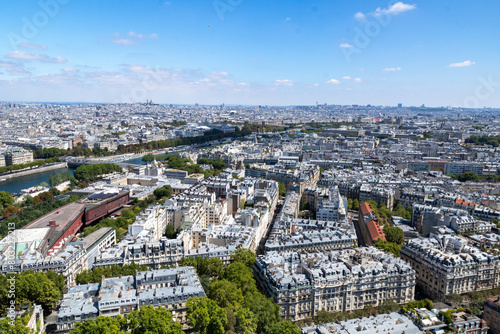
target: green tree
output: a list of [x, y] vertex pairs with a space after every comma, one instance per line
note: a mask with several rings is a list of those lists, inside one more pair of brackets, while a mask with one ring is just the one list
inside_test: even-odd
[[20, 318], [19, 317], [14, 320], [14, 324], [11, 324], [11, 319], [7, 317], [6, 318], [0, 319], [0, 333], [7, 334], [34, 334], [34, 331], [33, 331], [27, 327], [26, 326], [28, 322], [28, 320], [26, 317]]
[[241, 290], [245, 296], [247, 292], [255, 290], [256, 289], [255, 285], [255, 281], [252, 270], [243, 263], [239, 262], [234, 262], [229, 265], [226, 269], [224, 273], [224, 278], [231, 282], [235, 283]]
[[222, 334], [226, 332], [224, 328], [228, 322], [226, 310], [218, 306], [214, 300], [202, 297], [197, 297], [195, 298], [189, 298], [186, 304], [189, 322], [195, 332], [202, 334]]
[[145, 162], [151, 162], [155, 160], [155, 156], [152, 154], [147, 154], [143, 156], [141, 160]]
[[248, 268], [252, 269], [255, 263], [256, 259], [256, 254], [251, 251], [251, 250], [244, 248], [238, 248], [235, 254], [231, 255], [231, 258], [233, 262], [239, 262], [245, 264]]
[[224, 279], [222, 280], [216, 280], [209, 285], [209, 290], [208, 297], [216, 302], [220, 307], [225, 308], [235, 308], [242, 304], [243, 300], [243, 296], [241, 291], [236, 284]]
[[125, 322], [121, 325], [123, 331], [135, 334], [148, 334], [152, 333], [159, 334], [179, 334], [183, 333], [182, 326], [181, 324], [175, 322], [170, 311], [163, 307], [154, 308], [152, 305], [146, 305], [137, 310], [132, 312], [125, 317]]
[[352, 209], [358, 211], [359, 209], [359, 203], [358, 199], [355, 199], [353, 200]]
[[476, 173], [472, 172], [466, 172], [458, 176], [458, 180], [461, 182], [472, 181], [478, 180], [479, 178], [479, 177]]
[[9, 205], [15, 204], [14, 203], [14, 199], [10, 193], [4, 191], [0, 191], [0, 205], [5, 208], [6, 207]]
[[273, 325], [281, 320], [280, 316], [281, 310], [279, 306], [274, 302], [272, 298], [267, 298], [261, 293], [257, 289], [254, 282], [253, 288], [247, 288], [248, 292], [246, 293], [244, 302], [244, 306], [253, 312], [258, 320], [257, 321], [257, 333], [261, 334], [268, 333], [270, 329]]
[[402, 229], [397, 227], [392, 227], [388, 225], [386, 225], [383, 230], [385, 235], [388, 242], [397, 243], [395, 244], [402, 245], [404, 242], [404, 233]]
[[280, 182], [279, 183], [279, 195], [280, 197], [284, 197], [285, 196], [287, 192], [287, 188], [286, 188], [285, 184], [284, 184]]
[[180, 231], [181, 231], [181, 229], [177, 230], [174, 229], [171, 225], [167, 225], [166, 228], [164, 235], [169, 239], [175, 239]]
[[254, 313], [247, 308], [240, 307], [236, 309], [235, 314], [236, 322], [235, 329], [237, 333], [246, 334], [250, 334], [254, 333], [257, 329], [257, 319]]
[[33, 205], [34, 203], [34, 198], [28, 195], [25, 195], [25, 200], [23, 206], [28, 207]]
[[268, 333], [271, 334], [301, 334], [301, 331], [298, 326], [293, 323], [289, 321], [280, 321], [282, 322], [275, 323], [270, 329]]
[[98, 316], [95, 320], [91, 318], [83, 322], [77, 322], [74, 328], [68, 333], [73, 334], [120, 334], [125, 332], [120, 330], [120, 322], [123, 319], [120, 315], [116, 318], [105, 316]]
[[390, 253], [397, 257], [399, 257], [400, 256], [401, 246], [395, 243], [390, 242], [379, 239], [379, 240], [374, 243], [374, 246], [379, 249], [387, 253]]
[[158, 200], [165, 198], [170, 198], [172, 195], [173, 191], [171, 186], [169, 185], [168, 185], [163, 186], [163, 187], [155, 189], [153, 193], [156, 197], [157, 201]]
[[400, 306], [398, 303], [393, 300], [389, 299], [386, 299], [378, 308], [378, 310], [382, 313], [390, 313], [399, 311], [401, 307]]
[[348, 205], [348, 210], [353, 210], [353, 201], [352, 199], [348, 199], [347, 201]]
[[24, 302], [39, 304], [45, 309], [53, 308], [59, 301], [62, 297], [62, 292], [56, 284], [56, 283], [49, 279], [45, 273], [39, 272], [36, 273], [29, 271], [22, 273], [16, 277], [16, 300], [19, 300], [20, 304]]

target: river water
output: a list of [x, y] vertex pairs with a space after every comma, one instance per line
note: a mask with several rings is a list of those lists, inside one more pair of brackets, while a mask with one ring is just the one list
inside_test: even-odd
[[[0, 191], [5, 191], [11, 193], [20, 193], [22, 189], [26, 189], [34, 186], [44, 182], [48, 183], [49, 176], [65, 172], [69, 169], [67, 168], [63, 169], [59, 169], [20, 177], [7, 180], [0, 183]], [[141, 165], [145, 165], [146, 163], [142, 161], [142, 157], [124, 161], [121, 162], [125, 163]], [[72, 174], [75, 168], [69, 168]]]
[[0, 191], [5, 191], [11, 193], [20, 193], [22, 189], [30, 188], [43, 182], [49, 183], [48, 182], [51, 175], [59, 174], [70, 170], [73, 175], [74, 168], [62, 168], [55, 170], [49, 171], [28, 175], [15, 178], [0, 182]]

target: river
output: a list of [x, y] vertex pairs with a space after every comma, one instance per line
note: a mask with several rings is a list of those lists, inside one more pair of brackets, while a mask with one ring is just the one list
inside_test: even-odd
[[62, 168], [55, 170], [49, 171], [28, 175], [15, 178], [0, 182], [0, 191], [5, 191], [11, 193], [20, 193], [22, 189], [26, 189], [44, 182], [48, 183], [49, 179], [51, 175], [59, 174], [70, 170], [73, 175], [74, 168]]
[[[20, 193], [22, 189], [26, 189], [44, 182], [48, 183], [49, 177], [51, 175], [59, 174], [68, 170], [68, 168], [64, 169], [59, 169], [20, 177], [7, 180], [0, 183], [0, 191], [5, 191], [11, 193]], [[123, 161], [120, 162], [140, 165], [145, 165], [146, 163], [142, 161], [142, 156], [134, 159]], [[72, 174], [75, 168], [69, 168]], [[154, 155], [162, 154], [166, 154], [162, 152], [163, 153], [157, 153]]]

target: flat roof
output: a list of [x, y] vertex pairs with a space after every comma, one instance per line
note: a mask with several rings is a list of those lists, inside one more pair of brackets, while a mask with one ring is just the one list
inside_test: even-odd
[[73, 202], [51, 212], [35, 220], [22, 228], [23, 229], [29, 229], [50, 227], [49, 224], [50, 221], [55, 221], [56, 224], [55, 231], [60, 232], [65, 231], [67, 227], [73, 223], [73, 222], [84, 209], [86, 205], [79, 203]]

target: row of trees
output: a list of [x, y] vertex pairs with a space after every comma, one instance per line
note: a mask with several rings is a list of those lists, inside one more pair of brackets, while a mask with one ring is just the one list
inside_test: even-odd
[[[51, 200], [56, 196], [60, 195], [62, 193], [54, 187], [52, 187], [47, 191], [43, 192], [33, 197], [28, 195], [24, 195], [24, 201], [19, 202], [15, 203], [12, 195], [6, 192], [0, 192], [0, 218], [7, 218], [19, 213], [24, 209], [31, 206], [39, 204], [46, 201]], [[39, 186], [45, 187], [48, 185], [43, 181]], [[4, 199], [8, 199], [7, 201]]]
[[109, 267], [97, 267], [90, 270], [86, 270], [76, 275], [76, 284], [100, 283], [103, 276], [107, 278], [113, 277], [135, 275], [137, 271], [146, 271], [150, 269], [145, 265], [140, 265], [133, 263], [129, 265], [120, 266], [118, 265], [113, 265]]
[[389, 218], [392, 218], [392, 216], [399, 216], [405, 219], [411, 219], [412, 210], [411, 207], [405, 209], [402, 205], [398, 204], [393, 210], [389, 210], [384, 204], [378, 204], [377, 202], [370, 200], [366, 201], [371, 207], [378, 219], [381, 224], [386, 224]]
[[317, 315], [314, 319], [314, 323], [328, 323], [353, 319], [368, 317], [380, 314], [383, 314], [395, 312], [402, 312], [406, 313], [408, 309], [422, 308], [424, 307], [430, 309], [434, 308], [433, 302], [429, 299], [425, 299], [411, 302], [404, 305], [400, 305], [393, 300], [389, 299], [386, 300], [377, 307], [371, 306], [366, 306], [365, 308], [347, 312], [329, 312], [325, 310], [319, 311]]
[[16, 306], [30, 305], [37, 304], [41, 305], [45, 311], [52, 309], [59, 301], [62, 297], [65, 287], [65, 281], [64, 276], [53, 271], [43, 272], [25, 271], [21, 273], [10, 273], [6, 275], [0, 274], [0, 317], [7, 315], [7, 308], [10, 304], [10, 300], [9, 291], [10, 287], [9, 278], [15, 278], [15, 298]]
[[253, 274], [252, 268], [255, 262], [256, 257], [254, 253], [246, 249], [240, 249], [232, 257], [232, 263], [226, 267], [220, 259], [190, 258], [182, 259], [181, 264], [195, 267], [205, 291], [207, 291], [208, 298], [196, 298], [188, 300], [188, 319], [195, 332], [202, 333], [279, 333], [300, 333], [300, 329], [291, 322], [280, 320], [280, 307], [270, 298], [266, 298], [258, 289]]
[[28, 163], [5, 166], [0, 167], [0, 174], [8, 173], [14, 171], [40, 166], [44, 166], [44, 165], [56, 162], [61, 162], [61, 160], [57, 157], [47, 159], [43, 160], [36, 160]]
[[497, 182], [500, 180], [500, 176], [496, 174], [495, 175], [481, 176], [478, 175], [474, 172], [466, 172], [462, 174], [448, 174], [452, 179], [460, 181], [460, 182], [475, 181], [481, 180], [486, 181], [490, 181]]
[[[142, 160], [146, 162], [150, 162], [154, 160], [161, 161], [169, 168], [184, 170], [191, 174], [195, 173], [202, 174], [206, 177], [217, 175], [227, 166], [221, 159], [209, 160], [211, 159], [199, 159], [198, 164], [193, 164], [190, 159], [186, 159], [172, 154], [156, 155], [150, 154], [144, 155]], [[206, 170], [202, 169], [199, 164], [211, 164], [213, 168]]]
[[199, 158], [197, 162], [199, 165], [212, 165], [212, 168], [215, 170], [221, 170], [225, 169], [227, 165], [219, 158], [214, 159], [214, 160], [203, 158]]
[[87, 181], [92, 180], [96, 178], [101, 175], [107, 174], [113, 172], [121, 172], [123, 171], [121, 167], [113, 163], [105, 163], [101, 164], [84, 165], [80, 166], [74, 171], [74, 176], [77, 180], [82, 181]]
[[53, 147], [51, 148], [47, 148], [39, 149], [35, 151], [34, 152], [35, 157], [39, 159], [46, 159], [56, 157], [58, 157], [66, 154], [67, 152], [66, 150]]
[[72, 176], [70, 171], [68, 169], [68, 171], [49, 176], [49, 181], [48, 185], [51, 187], [54, 187], [59, 184], [66, 181], [71, 180], [73, 185], [76, 185], [76, 179]]
[[[234, 132], [226, 133], [222, 131], [214, 129], [205, 132], [203, 136], [190, 137], [170, 139], [127, 145], [119, 145], [115, 153], [111, 152], [106, 148], [103, 149], [99, 148], [83, 148], [80, 144], [70, 150], [66, 150], [57, 148], [46, 148], [34, 151], [35, 158], [52, 158], [66, 155], [75, 156], [108, 156], [113, 154], [136, 153], [142, 152], [146, 150], [154, 150], [185, 145], [193, 145], [206, 143], [211, 141], [220, 140], [226, 138], [240, 138], [251, 134], [254, 132], [276, 132], [285, 130], [285, 128], [276, 126], [257, 124], [244, 124], [241, 130], [237, 125]], [[186, 121], [180, 121], [171, 124], [175, 126], [185, 125]], [[4, 173], [1, 170], [0, 168], [0, 173]]]
[[464, 141], [466, 142], [464, 143], [468, 143], [476, 145], [490, 145], [494, 147], [498, 147], [499, 145], [500, 140], [500, 136], [494, 136], [484, 135], [482, 136], [472, 135]]

